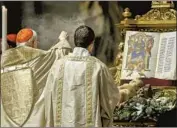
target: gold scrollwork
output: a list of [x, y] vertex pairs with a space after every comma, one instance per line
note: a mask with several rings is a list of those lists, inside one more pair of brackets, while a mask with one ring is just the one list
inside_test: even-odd
[[139, 17], [136, 17], [136, 20], [142, 21], [146, 21], [149, 20], [147, 21], [160, 20], [176, 20], [176, 11], [174, 9], [170, 9], [166, 8], [168, 9], [164, 8], [166, 9], [156, 8], [158, 9], [153, 9], [146, 13], [146, 14]]
[[169, 32], [176, 31], [176, 28], [141, 28], [139, 29], [138, 30], [138, 31], [147, 32]]

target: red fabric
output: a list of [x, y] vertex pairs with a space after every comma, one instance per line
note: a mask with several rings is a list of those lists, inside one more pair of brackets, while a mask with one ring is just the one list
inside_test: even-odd
[[[16, 43], [16, 40], [17, 34], [8, 34], [7, 37], [7, 41], [10, 41]], [[0, 38], [0, 44], [2, 42], [2, 38]]]
[[[152, 86], [172, 86], [173, 85], [173, 81], [171, 80], [165, 80], [161, 79], [151, 78], [147, 79], [146, 77], [146, 79], [142, 79], [145, 85], [146, 84], [150, 84]], [[122, 80], [121, 83], [122, 84], [130, 82], [129, 80]]]
[[15, 43], [16, 43], [16, 39], [17, 35], [15, 34], [8, 34], [7, 36], [7, 40], [12, 42]]

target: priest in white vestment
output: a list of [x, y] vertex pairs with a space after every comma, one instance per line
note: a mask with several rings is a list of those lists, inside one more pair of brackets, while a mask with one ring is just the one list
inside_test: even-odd
[[91, 127], [111, 127], [113, 122], [113, 112], [115, 107], [118, 102], [118, 90], [114, 83], [114, 81], [106, 65], [96, 58], [90, 55], [92, 49], [95, 36], [93, 30], [89, 27], [85, 26], [81, 26], [75, 30], [74, 40], [76, 47], [74, 48], [73, 53], [66, 56], [61, 59], [56, 61], [52, 67], [50, 72], [48, 76], [46, 87], [44, 91], [45, 102], [45, 106], [46, 126], [55, 127]]
[[68, 36], [66, 32], [62, 32], [59, 38], [61, 40], [53, 47], [47, 51], [36, 49], [37, 45], [37, 35], [35, 31], [31, 29], [26, 28], [19, 31], [17, 35], [17, 47], [6, 50], [2, 55], [1, 66], [1, 127], [45, 127], [46, 123], [45, 122], [44, 113], [45, 115], [44, 108], [44, 99], [43, 95], [41, 95], [46, 84], [47, 77], [50, 69], [54, 62], [58, 59], [68, 54], [72, 50], [67, 40]]

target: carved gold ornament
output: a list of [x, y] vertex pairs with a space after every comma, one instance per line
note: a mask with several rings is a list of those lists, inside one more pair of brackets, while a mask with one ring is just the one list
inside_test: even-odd
[[140, 17], [137, 17], [136, 20], [143, 21], [150, 20], [148, 21], [159, 20], [176, 20], [176, 11], [173, 9], [153, 9], [151, 10], [144, 15]]

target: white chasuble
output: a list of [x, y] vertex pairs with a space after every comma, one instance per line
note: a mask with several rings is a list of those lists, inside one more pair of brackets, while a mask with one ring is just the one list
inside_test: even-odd
[[51, 67], [56, 60], [62, 57], [67, 54], [72, 50], [70, 48], [56, 47], [51, 49], [47, 51], [40, 50], [25, 46], [21, 46], [19, 47], [10, 49], [4, 52], [2, 56], [1, 67], [1, 105], [1, 127], [45, 127], [46, 123], [45, 119], [44, 98], [42, 94], [45, 87], [48, 74]]
[[68, 55], [61, 59], [56, 61], [52, 67], [50, 72], [48, 76], [46, 87], [44, 91], [45, 103], [45, 114], [47, 123], [46, 126], [55, 127], [88, 127], [86, 126], [105, 127], [112, 126], [113, 118], [113, 112], [116, 105], [118, 101], [118, 88], [114, 85], [114, 81], [106, 66], [100, 61], [94, 57], [90, 56], [87, 50], [82, 48], [75, 47], [73, 53]]

